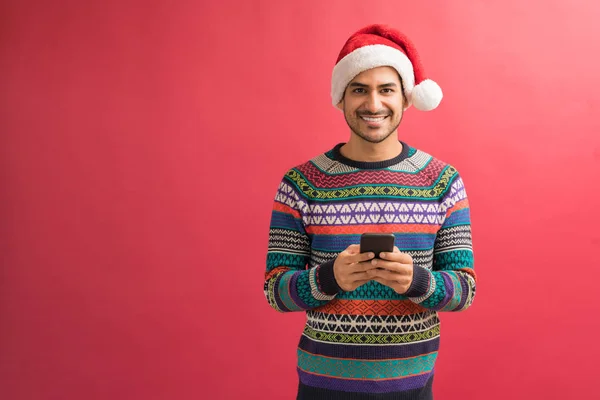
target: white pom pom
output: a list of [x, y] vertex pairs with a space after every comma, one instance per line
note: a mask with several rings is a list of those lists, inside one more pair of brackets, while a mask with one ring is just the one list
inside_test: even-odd
[[429, 79], [425, 79], [413, 88], [411, 95], [411, 102], [414, 107], [422, 111], [429, 111], [436, 108], [442, 100], [443, 94], [441, 89], [437, 83]]

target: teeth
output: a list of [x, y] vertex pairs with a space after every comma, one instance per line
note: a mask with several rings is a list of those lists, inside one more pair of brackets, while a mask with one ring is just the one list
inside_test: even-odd
[[387, 117], [383, 116], [385, 117], [373, 118], [365, 117], [361, 117], [362, 119], [367, 121], [370, 122], [378, 122], [382, 121]]

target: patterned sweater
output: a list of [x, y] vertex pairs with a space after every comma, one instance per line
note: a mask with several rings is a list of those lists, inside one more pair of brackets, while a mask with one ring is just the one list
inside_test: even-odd
[[[459, 311], [467, 309], [474, 300], [476, 277], [474, 272], [469, 205], [462, 179], [456, 168], [402, 142], [402, 153], [393, 159], [377, 162], [357, 162], [344, 157], [339, 150], [343, 143], [286, 173], [277, 190], [271, 218], [264, 287], [264, 293], [270, 305], [279, 312], [306, 311], [307, 320], [297, 350], [297, 370], [299, 377], [298, 399], [431, 399], [434, 368], [439, 346], [440, 328], [438, 311]], [[333, 264], [337, 255], [351, 244], [358, 244], [363, 232], [390, 232], [395, 234], [395, 244], [401, 251], [411, 254], [414, 263], [413, 282], [404, 296], [375, 281], [370, 281], [350, 292], [345, 292], [337, 285], [333, 272]]]

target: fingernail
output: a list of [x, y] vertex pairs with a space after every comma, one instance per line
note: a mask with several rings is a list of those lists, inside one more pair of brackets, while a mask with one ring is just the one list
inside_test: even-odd
[[369, 258], [373, 258], [374, 257], [374, 253], [369, 253], [368, 256]]
[[380, 253], [380, 257], [383, 258], [387, 257], [386, 256], [386, 253], [382, 253], [384, 252]]
[[377, 260], [375, 259], [372, 260], [372, 265], [377, 265]]

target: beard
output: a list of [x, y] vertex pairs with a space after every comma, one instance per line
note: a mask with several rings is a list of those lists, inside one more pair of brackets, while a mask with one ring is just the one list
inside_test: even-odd
[[[401, 109], [399, 117], [396, 122], [394, 120], [397, 115], [389, 110], [381, 110], [376, 113], [364, 112], [357, 112], [349, 116], [344, 109], [344, 115], [347, 123], [352, 132], [365, 141], [372, 143], [380, 143], [387, 139], [399, 126], [403, 116], [403, 110]], [[366, 127], [361, 129], [360, 125], [362, 122], [361, 116], [370, 117], [376, 117], [387, 116], [386, 120], [388, 120], [389, 125], [378, 128], [372, 128]], [[380, 134], [374, 137], [367, 134], [371, 131], [378, 131]]]

